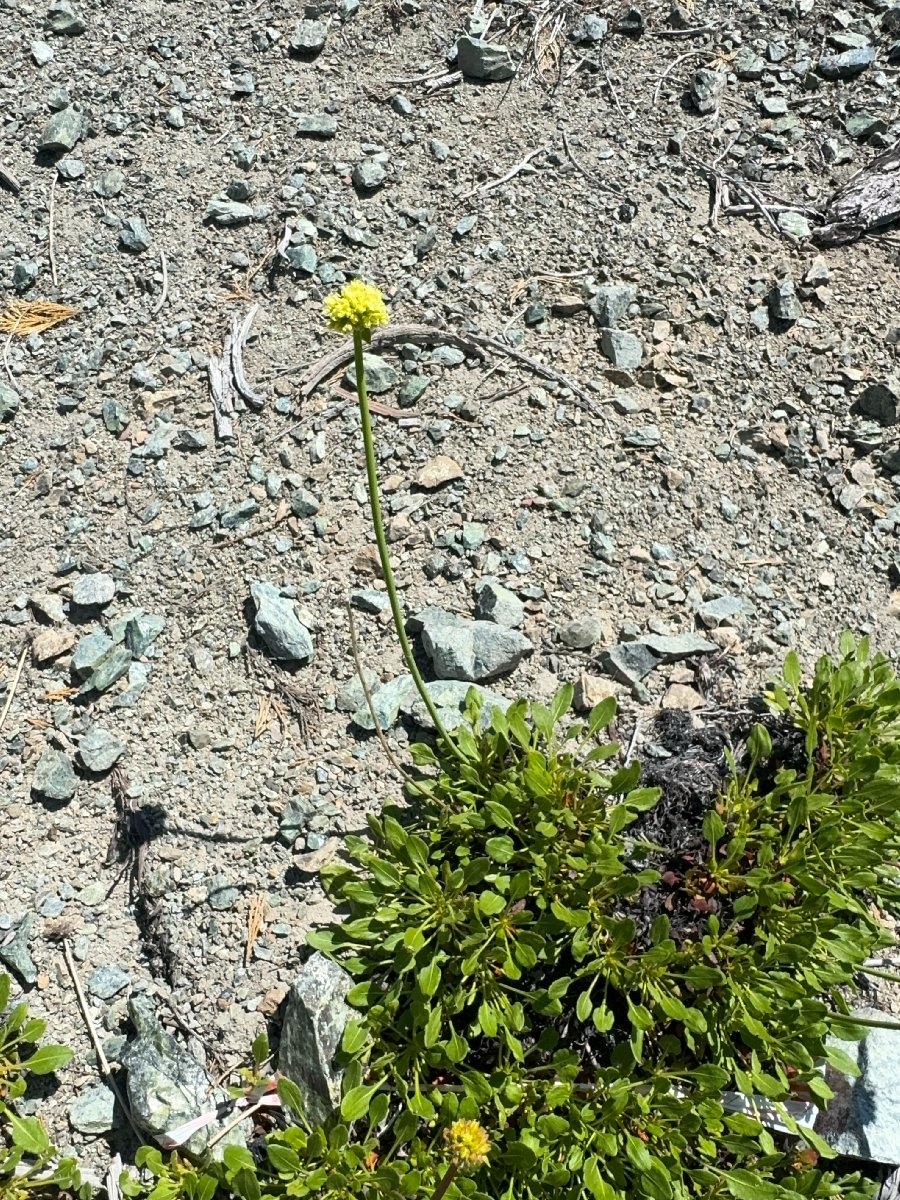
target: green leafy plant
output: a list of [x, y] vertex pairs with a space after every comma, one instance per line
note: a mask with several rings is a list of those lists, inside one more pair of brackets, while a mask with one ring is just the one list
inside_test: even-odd
[[40, 1044], [45, 1032], [45, 1022], [28, 1016], [27, 1005], [23, 1002], [8, 1009], [11, 983], [8, 975], [0, 974], [0, 1195], [5, 1200], [19, 1200], [59, 1190], [74, 1193], [86, 1199], [90, 1194], [90, 1186], [82, 1184], [76, 1161], [71, 1158], [60, 1158], [39, 1118], [17, 1115], [14, 1102], [25, 1093], [28, 1075], [40, 1076], [47, 1075], [67, 1064], [72, 1058], [72, 1051], [62, 1045]]
[[810, 1129], [801, 1132], [810, 1149], [804, 1159], [750, 1115], [727, 1112], [722, 1094], [729, 1089], [779, 1105], [784, 1125], [800, 1134], [782, 1103], [804, 1090], [825, 1103], [832, 1094], [820, 1071], [823, 1063], [851, 1072], [853, 1063], [827, 1039], [862, 1035], [844, 996], [868, 956], [890, 940], [872, 912], [872, 902], [897, 907], [900, 846], [900, 688], [887, 661], [845, 638], [839, 663], [821, 659], [811, 689], [803, 690], [794, 658], [770, 694], [772, 713], [752, 728], [701, 822], [700, 850], [684, 862], [640, 833], [660, 794], [641, 785], [639, 766], [614, 766], [619, 747], [595, 742], [615, 712], [608, 700], [582, 726], [565, 727], [572, 691], [564, 688], [550, 707], [519, 702], [481, 733], [474, 698], [454, 756], [418, 746], [417, 761], [433, 773], [419, 782], [413, 814], [390, 809], [370, 820], [371, 838], [349, 840], [354, 865], [328, 868], [327, 889], [349, 911], [346, 921], [309, 938], [359, 979], [348, 997], [360, 1014], [346, 1029], [343, 1046], [348, 1065], [341, 1117], [354, 1123], [391, 1097], [394, 1137], [416, 1137], [422, 1125], [465, 1117], [483, 1120], [497, 1149], [475, 1178], [496, 1197], [682, 1197], [722, 1193], [748, 1198], [866, 1192], [861, 1180], [835, 1181], [808, 1160], [830, 1152]]

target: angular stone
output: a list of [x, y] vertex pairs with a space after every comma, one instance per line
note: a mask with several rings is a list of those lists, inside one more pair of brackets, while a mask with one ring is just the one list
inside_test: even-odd
[[464, 473], [462, 468], [456, 460], [446, 455], [438, 455], [426, 462], [419, 471], [416, 480], [418, 486], [427, 490], [431, 490], [463, 477]]
[[85, 694], [91, 691], [104, 692], [127, 673], [132, 663], [132, 654], [125, 645], [112, 645], [95, 663], [93, 668], [81, 688], [79, 694]]
[[46, 628], [36, 635], [32, 642], [31, 649], [33, 660], [39, 665], [49, 662], [70, 650], [74, 646], [76, 636], [74, 630]]
[[83, 33], [87, 28], [86, 23], [82, 17], [68, 0], [56, 0], [49, 10], [45, 19], [45, 27], [55, 35], [68, 36], [74, 36]]
[[725, 595], [700, 604], [697, 610], [697, 614], [701, 622], [708, 628], [712, 628], [723, 622], [733, 623], [735, 619], [753, 613], [753, 605], [743, 597], [736, 595]]
[[125, 219], [119, 235], [119, 243], [122, 248], [135, 253], [141, 253], [149, 249], [151, 245], [151, 236], [143, 219], [139, 216], [132, 216]]
[[[200, 1064], [167, 1033], [156, 1019], [149, 1001], [143, 997], [132, 997], [129, 1002], [129, 1014], [138, 1036], [122, 1051], [121, 1060], [127, 1072], [127, 1095], [132, 1114], [140, 1128], [155, 1138], [177, 1128], [227, 1100], [225, 1089], [213, 1087]], [[220, 1133], [231, 1118], [227, 1115], [223, 1120], [213, 1122], [196, 1131], [184, 1144], [184, 1151], [191, 1156], [202, 1156], [212, 1136]], [[245, 1145], [241, 1126], [236, 1126], [211, 1148], [213, 1157], [219, 1160], [227, 1145]]]
[[589, 615], [570, 621], [558, 630], [560, 642], [565, 646], [571, 649], [588, 649], [597, 642], [609, 638], [609, 631], [608, 624], [597, 616]]
[[593, 13], [586, 13], [572, 28], [568, 37], [577, 44], [597, 45], [606, 38], [608, 31], [608, 20]]
[[416, 374], [407, 376], [400, 389], [397, 396], [397, 402], [400, 408], [409, 408], [415, 405], [428, 386], [431, 381], [430, 377]]
[[662, 709], [684, 710], [688, 711], [703, 707], [706, 703], [705, 698], [695, 689], [687, 685], [679, 683], [672, 683], [668, 688], [661, 700]]
[[256, 581], [251, 586], [251, 595], [256, 605], [255, 630], [271, 654], [277, 659], [288, 661], [310, 661], [314, 654], [314, 649], [310, 633], [297, 617], [293, 600], [282, 595], [278, 588], [264, 581]]
[[863, 72], [874, 62], [876, 54], [872, 45], [847, 50], [841, 53], [832, 55], [823, 55], [819, 60], [817, 71], [824, 78], [830, 80], [845, 80], [854, 78]]
[[641, 342], [633, 333], [605, 328], [600, 333], [600, 347], [603, 354], [615, 368], [625, 371], [631, 371], [639, 367], [643, 357], [643, 347]]
[[792, 280], [786, 279], [778, 282], [768, 294], [768, 308], [772, 317], [777, 320], [787, 322], [797, 321], [803, 314], [802, 307], [797, 297], [795, 286]]
[[129, 974], [115, 964], [104, 964], [93, 969], [87, 977], [86, 984], [87, 991], [92, 995], [101, 1000], [109, 1000], [132, 983]]
[[583, 672], [576, 680], [574, 686], [573, 705], [576, 711], [583, 713], [591, 711], [596, 705], [609, 698], [618, 696], [618, 686], [606, 679]]
[[240, 897], [240, 890], [232, 885], [227, 877], [221, 875], [214, 878], [207, 887], [207, 901], [211, 908], [217, 911], [227, 911], [234, 907]]
[[318, 256], [314, 247], [308, 244], [288, 246], [284, 253], [285, 257], [292, 269], [308, 274], [314, 273], [318, 264]]
[[533, 648], [532, 644], [522, 633], [483, 621], [472, 621], [438, 610], [426, 610], [421, 631], [422, 646], [431, 660], [436, 675], [440, 678], [476, 682], [510, 672]]
[[302, 114], [298, 119], [296, 133], [301, 136], [309, 136], [321, 138], [333, 138], [337, 132], [337, 120], [335, 116], [325, 113], [319, 114]]
[[804, 240], [810, 237], [811, 229], [807, 216], [799, 212], [789, 211], [780, 212], [777, 216], [777, 222], [779, 229], [800, 240]]
[[457, 41], [458, 65], [464, 76], [491, 82], [503, 82], [515, 77], [517, 65], [506, 46], [467, 36], [463, 36]]
[[64, 753], [48, 746], [41, 755], [37, 763], [32, 781], [32, 790], [45, 798], [56, 801], [68, 801], [74, 796], [78, 781], [70, 761]]
[[114, 765], [125, 751], [126, 745], [106, 730], [98, 726], [94, 726], [80, 738], [78, 744], [79, 756], [84, 767], [91, 772], [100, 773], [107, 771]]
[[[900, 1166], [900, 1029], [870, 1028], [863, 1040], [851, 1042], [833, 1041], [835, 1045], [857, 1063], [861, 1071], [860, 1078], [847, 1077], [830, 1066], [826, 1070], [826, 1080], [836, 1095], [816, 1121], [815, 1130], [838, 1154], [892, 1166]], [[853, 1014], [865, 1018], [884, 1019], [885, 1014], [877, 1009], [861, 1008]]]
[[475, 619], [491, 622], [508, 629], [516, 628], [524, 622], [525, 610], [522, 601], [509, 589], [493, 578], [485, 577], [475, 585]]
[[94, 186], [94, 193], [104, 198], [113, 198], [119, 195], [124, 189], [126, 180], [122, 171], [117, 168], [111, 168], [102, 174]]
[[640, 643], [650, 648], [664, 663], [673, 663], [698, 654], [707, 654], [716, 652], [718, 648], [715, 643], [693, 633], [684, 633], [675, 635], [645, 635], [640, 638]]
[[620, 682], [632, 686], [638, 683], [649, 674], [660, 662], [659, 657], [646, 645], [640, 642], [619, 643], [604, 650], [600, 655], [599, 666], [604, 672]]
[[115, 596], [116, 586], [113, 577], [105, 573], [93, 573], [79, 576], [73, 584], [72, 593], [72, 600], [75, 605], [86, 608], [93, 607], [102, 607], [110, 603]]
[[16, 924], [14, 934], [7, 941], [8, 934], [4, 932], [0, 940], [0, 961], [14, 971], [23, 984], [30, 987], [36, 983], [38, 975], [37, 969], [28, 949], [34, 916], [30, 913], [25, 913]]
[[35, 64], [41, 67], [50, 62], [54, 56], [54, 51], [46, 42], [38, 40], [31, 43], [30, 47], [30, 51]]
[[723, 72], [710, 68], [702, 67], [695, 71], [692, 77], [690, 89], [691, 98], [697, 111], [703, 115], [715, 112], [718, 106], [719, 97], [725, 86], [725, 77]]
[[[388, 682], [370, 690], [379, 727], [384, 730], [388, 729], [396, 722], [402, 706], [408, 703], [416, 687], [411, 676], [405, 673]], [[353, 724], [362, 729], [370, 731], [376, 728], [364, 697], [351, 719]]]
[[305, 1102], [305, 1114], [312, 1127], [320, 1126], [340, 1105], [342, 1071], [333, 1063], [345, 1029], [354, 1012], [346, 1002], [346, 996], [353, 984], [352, 978], [339, 966], [317, 951], [303, 965], [290, 988], [280, 1042], [278, 1070], [300, 1088]]
[[600, 326], [612, 328], [626, 315], [631, 304], [635, 302], [637, 295], [637, 287], [628, 284], [601, 285], [587, 301], [587, 306]]
[[204, 215], [204, 220], [209, 220], [220, 226], [227, 227], [235, 226], [247, 223], [257, 218], [257, 210], [248, 204], [215, 197], [208, 202]]
[[19, 408], [20, 400], [18, 393], [12, 388], [4, 384], [0, 384], [0, 421], [12, 421]]
[[[441, 722], [448, 731], [454, 731], [463, 721], [469, 692], [473, 690], [482, 705], [479, 726], [482, 731], [490, 726], [494, 710], [505, 714], [510, 705], [511, 701], [496, 693], [472, 683], [452, 680], [428, 681], [425, 686], [431, 700], [437, 709]], [[433, 723], [422, 699], [414, 690], [400, 709], [403, 713], [424, 728], [433, 728]]]
[[351, 605], [360, 611], [376, 615], [390, 610], [390, 599], [387, 592], [371, 588], [360, 588], [351, 592], [350, 599]]
[[73, 1129], [86, 1135], [100, 1135], [110, 1132], [121, 1123], [121, 1118], [115, 1111], [116, 1100], [114, 1093], [103, 1084], [96, 1084], [84, 1090], [70, 1105], [68, 1111], [69, 1122]]
[[124, 644], [135, 658], [143, 656], [164, 630], [166, 623], [164, 616], [140, 612], [129, 618], [124, 628]]
[[87, 635], [79, 640], [74, 652], [71, 664], [72, 671], [77, 679], [86, 679], [94, 670], [103, 657], [114, 645], [113, 641], [107, 634], [97, 631]]
[[298, 23], [289, 43], [291, 50], [298, 54], [305, 55], [317, 54], [324, 48], [329, 30], [329, 23], [320, 20], [304, 19]]
[[[377, 355], [369, 353], [364, 353], [363, 358], [364, 374], [367, 392], [374, 394], [381, 394], [392, 390], [400, 381], [400, 374], [392, 365], [383, 358]], [[343, 384], [349, 390], [356, 391], [356, 379], [354, 367], [350, 366], [343, 376]]]
[[351, 172], [351, 176], [354, 186], [362, 191], [373, 191], [382, 185], [388, 176], [383, 164], [372, 157], [361, 160], [354, 165]]
[[294, 515], [301, 518], [308, 518], [318, 513], [320, 508], [320, 501], [306, 489], [301, 487], [295, 489], [291, 495], [291, 509]]
[[85, 124], [82, 114], [71, 106], [54, 113], [44, 126], [38, 145], [40, 150], [51, 152], [72, 151], [83, 135]]
[[874, 383], [867, 386], [860, 395], [854, 407], [859, 412], [874, 419], [883, 427], [889, 427], [900, 424], [900, 376], [890, 376], [882, 383]]

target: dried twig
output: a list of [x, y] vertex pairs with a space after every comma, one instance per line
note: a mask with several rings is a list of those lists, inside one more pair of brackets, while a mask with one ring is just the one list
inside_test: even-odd
[[627, 196], [619, 189], [612, 185], [607, 183], [586, 169], [576, 157], [570, 145], [567, 133], [563, 129], [562, 134], [563, 145], [567, 155], [575, 168], [591, 183], [599, 189], [606, 191], [624, 200], [628, 200]]
[[51, 268], [51, 276], [54, 287], [58, 286], [58, 280], [55, 256], [55, 234], [54, 229], [55, 193], [58, 177], [55, 172], [51, 184], [50, 193], [48, 223], [48, 255]]
[[21, 184], [5, 164], [0, 162], [0, 181], [10, 190], [17, 195], [21, 190]]
[[244, 955], [244, 965], [245, 969], [249, 966], [253, 949], [263, 924], [266, 910], [266, 899], [265, 894], [260, 892], [251, 897], [248, 916], [247, 936]]
[[271, 1104], [271, 1100], [265, 1097], [255, 1104], [240, 1112], [232, 1121], [227, 1124], [208, 1140], [206, 1147], [207, 1151], [221, 1140], [245, 1119]]
[[231, 441], [235, 437], [232, 418], [235, 414], [235, 399], [229, 361], [227, 357], [210, 354], [208, 361], [208, 374], [211, 396], [214, 408], [214, 421], [216, 429], [216, 435], [220, 441]]
[[254, 302], [242, 323], [237, 313], [233, 314], [230, 363], [235, 385], [239, 393], [253, 408], [260, 409], [264, 406], [264, 398], [252, 390], [245, 377], [242, 359], [242, 353], [243, 345], [249, 333], [252, 323], [259, 308], [258, 304]]
[[674, 39], [689, 38], [703, 35], [707, 33], [715, 33], [718, 28], [714, 25], [710, 24], [708, 25], [695, 27], [684, 29], [676, 29], [672, 28], [657, 30], [652, 32], [652, 36], [660, 38]]
[[133, 1130], [142, 1143], [144, 1135], [135, 1122], [128, 1103], [113, 1074], [92, 1020], [74, 961], [69, 941], [65, 938], [62, 944], [66, 964], [73, 985], [80, 1010], [88, 1031], [89, 1036], [95, 1051], [100, 1072], [104, 1080], [113, 1092]]
[[0, 728], [2, 728], [12, 704], [13, 698], [21, 676], [25, 659], [28, 651], [28, 644], [26, 643], [22, 650], [15, 672], [8, 688], [7, 695], [2, 714], [0, 714]]
[[[502, 176], [479, 186], [459, 198], [463, 200], [468, 199], [476, 195], [485, 193], [503, 185], [525, 169], [534, 157], [547, 152], [549, 146], [543, 145], [530, 152], [518, 163], [511, 168]], [[535, 169], [531, 167], [531, 174]]]
[[160, 260], [162, 275], [162, 291], [159, 299], [157, 303], [154, 307], [151, 315], [157, 315], [162, 309], [167, 301], [168, 293], [168, 283], [167, 260], [164, 250], [160, 250]]

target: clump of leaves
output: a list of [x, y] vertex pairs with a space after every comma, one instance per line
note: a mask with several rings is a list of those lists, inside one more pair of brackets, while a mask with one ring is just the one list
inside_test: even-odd
[[[723, 1193], [745, 1200], [866, 1193], [858, 1177], [837, 1182], [810, 1160], [831, 1153], [811, 1129], [801, 1131], [810, 1150], [801, 1160], [755, 1118], [727, 1111], [722, 1094], [730, 1089], [780, 1105], [804, 1088], [823, 1103], [832, 1095], [820, 1072], [823, 1063], [854, 1072], [853, 1063], [827, 1039], [860, 1037], [844, 994], [868, 956], [890, 940], [872, 912], [872, 902], [897, 907], [900, 848], [900, 687], [888, 662], [845, 637], [839, 662], [821, 659], [811, 688], [803, 689], [793, 655], [769, 698], [774, 715], [754, 726], [702, 821], [702, 853], [681, 879], [663, 880], [656, 847], [633, 832], [661, 794], [642, 785], [638, 765], [619, 765], [619, 747], [597, 741], [615, 713], [611, 699], [598, 706], [583, 725], [566, 725], [572, 690], [564, 687], [550, 707], [519, 702], [481, 733], [474, 698], [454, 755], [418, 746], [417, 759], [433, 773], [419, 783], [412, 814], [390, 809], [370, 819], [371, 839], [347, 839], [355, 867], [336, 865], [325, 873], [329, 894], [350, 911], [346, 922], [310, 936], [312, 944], [339, 960], [359, 981], [348, 997], [360, 1014], [346, 1029], [342, 1047], [348, 1063], [341, 1117], [349, 1123], [379, 1114], [402, 1144], [428, 1124], [475, 1117], [487, 1125], [497, 1150], [475, 1178], [488, 1196], [613, 1200], [642, 1194], [657, 1200]], [[770, 729], [798, 731], [793, 762], [778, 762]], [[693, 925], [675, 936], [671, 914], [677, 904], [692, 904]], [[782, 1106], [781, 1121], [795, 1134], [801, 1133]]]
[[60, 1158], [38, 1118], [17, 1115], [15, 1103], [25, 1092], [29, 1075], [47, 1075], [67, 1064], [72, 1058], [72, 1051], [62, 1045], [40, 1044], [45, 1032], [45, 1022], [28, 1016], [27, 1005], [23, 1002], [8, 1009], [11, 983], [9, 975], [0, 974], [0, 1194], [6, 1200], [21, 1200], [59, 1190], [77, 1194], [85, 1200], [90, 1194], [90, 1187], [82, 1183], [74, 1158]]

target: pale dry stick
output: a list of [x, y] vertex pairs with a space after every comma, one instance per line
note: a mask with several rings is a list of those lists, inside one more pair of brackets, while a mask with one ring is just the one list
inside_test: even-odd
[[459, 200], [466, 200], [476, 195], [486, 193], [508, 182], [518, 174], [538, 155], [548, 151], [549, 146], [543, 145], [528, 153], [520, 162], [515, 165], [501, 177], [478, 186], [462, 196]]
[[152, 311], [152, 315], [156, 315], [163, 309], [168, 297], [168, 283], [167, 260], [164, 250], [160, 250], [160, 260], [162, 276], [162, 290], [160, 298]]
[[3, 163], [0, 163], [0, 181], [8, 187], [14, 194], [18, 194], [21, 190], [21, 185], [17, 178], [12, 173]]
[[634, 752], [637, 740], [641, 730], [641, 720], [639, 717], [635, 724], [626, 754], [623, 766], [627, 767], [630, 765]]
[[660, 38], [669, 38], [674, 39], [689, 38], [717, 32], [717, 28], [714, 24], [684, 29], [664, 29], [653, 32], [652, 36]]
[[563, 129], [562, 134], [563, 145], [569, 159], [580, 174], [596, 187], [620, 198], [627, 201], [628, 197], [619, 189], [613, 185], [606, 183], [592, 173], [588, 171], [576, 157], [570, 145], [567, 133]]
[[51, 268], [51, 274], [53, 286], [58, 286], [57, 268], [55, 257], [55, 235], [54, 228], [55, 194], [58, 176], [54, 173], [50, 191], [48, 226], [48, 255]]
[[242, 1111], [230, 1122], [209, 1139], [206, 1145], [206, 1149], [208, 1150], [215, 1145], [242, 1122], [246, 1118], [254, 1115], [265, 1107], [269, 1106], [267, 1100], [263, 1098], [255, 1104]]
[[605, 62], [603, 46], [602, 42], [598, 54], [598, 59], [608, 87], [616, 107], [621, 115], [625, 117], [625, 113], [619, 100], [617, 92], [611, 78]]
[[105, 1081], [113, 1092], [134, 1132], [140, 1141], [143, 1142], [143, 1134], [135, 1122], [128, 1103], [114, 1077], [93, 1023], [79, 978], [68, 939], [63, 939], [62, 943], [66, 965], [76, 993], [77, 1001], [97, 1057], [99, 1069]]
[[21, 653], [16, 670], [10, 683], [2, 714], [0, 714], [0, 728], [2, 728], [12, 704], [13, 699], [23, 668], [28, 649], [27, 643]]

